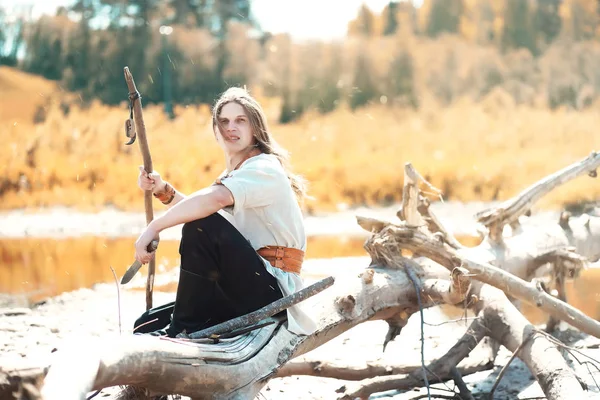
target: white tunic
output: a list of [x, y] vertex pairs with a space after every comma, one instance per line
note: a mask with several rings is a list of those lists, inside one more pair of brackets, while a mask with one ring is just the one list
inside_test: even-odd
[[[222, 209], [228, 213], [220, 213], [239, 230], [255, 250], [268, 246], [284, 246], [306, 251], [306, 237], [302, 213], [288, 178], [280, 162], [274, 155], [262, 153], [248, 159], [236, 170], [221, 178], [221, 183], [231, 191], [235, 205]], [[303, 309], [303, 302], [287, 309], [288, 329], [297, 334], [310, 335], [316, 328], [315, 322]], [[265, 259], [261, 257], [267, 271], [276, 278], [284, 297], [304, 288], [303, 281], [299, 274], [287, 272], [274, 267]]]

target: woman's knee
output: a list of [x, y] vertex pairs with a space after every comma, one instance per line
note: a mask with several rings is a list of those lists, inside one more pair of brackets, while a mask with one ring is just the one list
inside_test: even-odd
[[214, 213], [206, 217], [186, 223], [185, 223], [182, 229], [182, 242], [190, 240], [197, 244], [206, 240], [207, 240], [214, 245], [222, 245], [228, 243], [239, 242], [241, 235], [233, 225], [226, 219], [218, 213]]
[[179, 252], [182, 256], [185, 254], [197, 254], [201, 248], [202, 252], [207, 251], [212, 252], [220, 241], [219, 237], [226, 236], [224, 224], [228, 223], [224, 218], [216, 213], [206, 217], [185, 223], [182, 228], [182, 235], [179, 248]]
[[182, 229], [182, 236], [194, 236], [201, 232], [209, 232], [214, 235], [219, 229], [222, 229], [223, 223], [228, 223], [222, 216], [217, 213], [214, 213], [209, 216], [185, 223]]

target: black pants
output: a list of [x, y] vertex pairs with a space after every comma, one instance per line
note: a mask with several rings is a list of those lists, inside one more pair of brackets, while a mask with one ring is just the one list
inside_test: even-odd
[[167, 327], [168, 336], [174, 336], [183, 331], [190, 333], [212, 326], [230, 319], [256, 310], [282, 297], [277, 281], [265, 268], [262, 260], [243, 235], [221, 215], [216, 213], [207, 217], [184, 224], [179, 250], [181, 258], [180, 275], [177, 292], [176, 301], [146, 311], [134, 324], [134, 333], [148, 333]]

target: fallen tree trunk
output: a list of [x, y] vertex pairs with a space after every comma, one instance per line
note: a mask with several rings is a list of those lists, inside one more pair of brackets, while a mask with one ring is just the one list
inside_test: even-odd
[[382, 260], [381, 250], [389, 246], [388, 253], [392, 254], [402, 248], [414, 251], [450, 269], [461, 267], [467, 269], [473, 278], [481, 282], [489, 284], [518, 299], [534, 305], [549, 314], [565, 321], [584, 332], [600, 338], [600, 322], [589, 317], [577, 309], [553, 297], [533, 284], [490, 264], [484, 263], [468, 258], [469, 253], [464, 253], [468, 256], [462, 256], [457, 252], [426, 235], [407, 227], [390, 225], [375, 237], [370, 239], [366, 245], [367, 249], [376, 260]]
[[[156, 393], [175, 393], [192, 397], [196, 399], [207, 398], [252, 399], [278, 368], [294, 357], [316, 348], [354, 326], [367, 320], [384, 319], [399, 315], [406, 319], [417, 310], [415, 289], [402, 270], [371, 268], [359, 276], [336, 280], [333, 286], [315, 297], [313, 308], [319, 322], [319, 329], [312, 336], [296, 336], [280, 325], [271, 332], [265, 331], [268, 327], [255, 331], [256, 336], [263, 331], [268, 343], [245, 335], [240, 338], [246, 338], [245, 353], [228, 356], [227, 350], [212, 344], [192, 343], [183, 339], [166, 339], [142, 335], [127, 337], [106, 343], [94, 343], [87, 341], [66, 351], [62, 351], [48, 372], [42, 392], [43, 399], [81, 399], [91, 390], [118, 385], [133, 385], [145, 387]], [[462, 289], [452, 287], [449, 281], [429, 281], [429, 285], [425, 286], [424, 307], [440, 304], [444, 299], [453, 298], [448, 293], [460, 293]], [[232, 347], [240, 347], [239, 338], [232, 341]], [[428, 270], [421, 270], [420, 274], [427, 278]], [[214, 359], [215, 354], [220, 355], [221, 359]]]
[[[279, 378], [298, 375], [313, 376], [332, 378], [343, 380], [361, 380], [381, 376], [410, 374], [423, 368], [420, 364], [397, 364], [367, 363], [360, 366], [349, 366], [344, 364], [319, 360], [312, 361], [293, 361], [283, 366], [274, 377]], [[463, 375], [467, 375], [477, 372], [493, 368], [493, 357], [470, 360], [465, 360], [458, 364], [458, 370]]]
[[509, 350], [513, 352], [518, 352], [517, 355], [527, 366], [540, 385], [547, 399], [584, 398], [584, 391], [574, 372], [569, 366], [556, 345], [552, 342], [536, 328], [511, 304], [503, 293], [495, 288], [485, 285], [481, 289], [480, 294], [483, 301], [481, 314], [490, 330], [490, 336], [498, 341]]
[[[450, 379], [450, 370], [461, 362], [477, 345], [482, 340], [486, 334], [486, 327], [479, 318], [472, 323], [466, 332], [448, 352], [439, 359], [427, 367], [427, 375], [429, 383], [435, 383]], [[355, 384], [348, 384], [337, 390], [342, 393], [341, 399], [345, 400], [358, 398], [362, 399], [367, 398], [373, 393], [391, 390], [406, 390], [415, 387], [423, 386], [425, 383], [421, 373], [421, 368], [405, 375], [382, 377], [376, 377], [364, 380]]]
[[[69, 350], [60, 350], [45, 380], [42, 393], [44, 399], [82, 399], [90, 390], [117, 385], [136, 385], [158, 394], [176, 393], [199, 399], [251, 399], [291, 359], [312, 350], [362, 322], [379, 319], [387, 321], [390, 327], [383, 345], [398, 335], [410, 316], [420, 309], [444, 303], [457, 304], [466, 300], [478, 312], [487, 335], [518, 354], [538, 380], [548, 399], [561, 399], [567, 391], [576, 398], [582, 389], [553, 342], [546, 340], [510, 303], [504, 294], [491, 285], [514, 297], [537, 306], [551, 315], [600, 338], [600, 324], [572, 307], [550, 296], [534, 285], [506, 271], [518, 264], [517, 270], [528, 274], [555, 258], [572, 264], [575, 272], [586, 261], [570, 248], [568, 239], [558, 237], [555, 247], [549, 249], [547, 240], [536, 238], [530, 242], [545, 244], [529, 247], [528, 252], [521, 252], [523, 240], [512, 242], [492, 233], [478, 248], [466, 249], [458, 243], [436, 218], [419, 214], [417, 210], [422, 204], [417, 186], [419, 176], [407, 166], [403, 208], [398, 214], [404, 221], [400, 224], [361, 218], [357, 222], [373, 233], [365, 247], [373, 259], [369, 269], [357, 276], [337, 277], [335, 285], [313, 298], [312, 307], [318, 323], [318, 330], [310, 336], [298, 336], [289, 332], [284, 325], [270, 325], [215, 345], [207, 342], [193, 343], [188, 340], [156, 338], [143, 335], [124, 338], [108, 343], [84, 343]], [[472, 348], [459, 341], [453, 350], [431, 365], [442, 379], [456, 379], [454, 368]], [[496, 231], [503, 221], [510, 221], [516, 233], [520, 230], [513, 213], [523, 213], [523, 201], [514, 201], [517, 206], [505, 208], [501, 217], [491, 216], [486, 221], [493, 221]], [[397, 387], [423, 384], [422, 368], [402, 378], [392, 376], [384, 378]], [[401, 256], [403, 248], [415, 252], [415, 259], [409, 260]], [[584, 168], [569, 171], [570, 175], [591, 169], [589, 162]], [[538, 186], [531, 198], [538, 198], [543, 189]], [[472, 291], [469, 278], [480, 281]], [[533, 236], [522, 229], [525, 238]], [[450, 269], [449, 276], [440, 266]], [[359, 390], [367, 386], [362, 381]]]
[[[443, 357], [427, 366], [429, 384], [452, 379], [452, 368], [461, 362], [485, 335], [494, 339], [511, 351], [518, 351], [518, 357], [525, 363], [536, 378], [548, 399], [584, 398], [582, 386], [554, 343], [528, 322], [501, 291], [488, 285], [474, 284], [473, 295], [478, 295], [479, 318], [475, 320], [462, 338]], [[405, 390], [426, 385], [419, 369], [405, 375], [381, 376], [346, 385], [339, 391], [343, 393], [340, 399], [349, 400], [358, 398], [365, 399], [374, 393], [391, 390]]]

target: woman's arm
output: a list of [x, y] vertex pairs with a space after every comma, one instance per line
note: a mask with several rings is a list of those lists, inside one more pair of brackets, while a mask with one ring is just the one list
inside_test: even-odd
[[147, 247], [150, 242], [157, 237], [162, 230], [181, 224], [206, 217], [225, 207], [233, 205], [234, 201], [232, 193], [224, 185], [213, 185], [182, 198], [162, 215], [151, 222], [137, 240], [135, 244], [136, 253], [135, 258], [144, 264], [150, 261], [152, 254], [147, 252]]
[[163, 186], [162, 184], [162, 189], [153, 191], [153, 195], [156, 197], [160, 194], [165, 193], [167, 188], [167, 184], [171, 187], [174, 192], [174, 196], [170, 203], [166, 204], [162, 203], [168, 208], [171, 208], [185, 198], [186, 198], [186, 195], [180, 192], [167, 182], [165, 182]]
[[[178, 191], [171, 185], [168, 182], [164, 181], [159, 173], [155, 171], [151, 173], [146, 172], [143, 165], [139, 166], [138, 186], [143, 190], [151, 190], [154, 197], [165, 204], [169, 208], [173, 206], [186, 197], [184, 194]], [[173, 198], [170, 197], [172, 193]]]
[[178, 202], [169, 208], [162, 216], [152, 221], [149, 225], [153, 229], [158, 233], [163, 230], [171, 227], [177, 225], [206, 217], [225, 207], [232, 205], [234, 201], [233, 196], [229, 190], [223, 185], [213, 185], [198, 191], [186, 197], [181, 196], [177, 201], [177, 194], [174, 200]]

